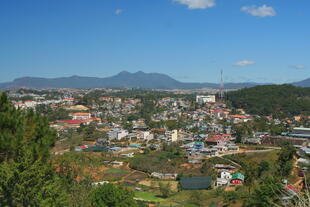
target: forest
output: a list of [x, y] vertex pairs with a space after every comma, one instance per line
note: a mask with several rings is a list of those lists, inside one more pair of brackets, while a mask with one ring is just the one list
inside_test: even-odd
[[227, 93], [227, 100], [230, 105], [235, 108], [243, 108], [247, 113], [259, 115], [272, 115], [275, 117], [288, 117], [298, 115], [310, 115], [310, 88], [303, 88], [285, 84], [283, 85], [270, 85], [258, 86], [250, 88], [245, 88], [240, 90]]

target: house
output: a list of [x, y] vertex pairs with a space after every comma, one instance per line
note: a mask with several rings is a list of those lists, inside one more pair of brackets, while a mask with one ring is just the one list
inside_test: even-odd
[[211, 189], [212, 183], [212, 178], [209, 176], [197, 176], [193, 177], [181, 177], [180, 182], [182, 189], [187, 190], [196, 190]]
[[239, 146], [238, 146], [234, 144], [228, 144], [227, 147], [228, 151], [238, 151], [239, 150]]
[[75, 99], [73, 98], [65, 98], [64, 97], [63, 102], [65, 102], [65, 104], [72, 105], [74, 103]]
[[296, 161], [300, 164], [310, 165], [308, 164], [310, 164], [310, 160], [308, 159], [300, 158]]
[[114, 128], [114, 129], [108, 132], [109, 139], [111, 140], [115, 139], [120, 140], [125, 137], [129, 134], [127, 130], [123, 130], [118, 128]]
[[120, 154], [120, 156], [127, 157], [129, 158], [134, 157], [134, 153], [126, 153], [124, 154]]
[[223, 145], [227, 143], [229, 139], [228, 138], [221, 135], [215, 135], [208, 137], [205, 141], [206, 144], [211, 145]]
[[216, 101], [215, 95], [197, 95], [196, 98], [196, 102], [199, 103], [215, 103]]
[[226, 186], [229, 182], [229, 180], [222, 178], [217, 178], [216, 181], [216, 187]]
[[241, 115], [232, 115], [228, 116], [230, 117], [233, 122], [233, 123], [237, 124], [238, 123], [247, 122], [251, 120], [249, 116]]
[[110, 144], [109, 140], [104, 138], [99, 138], [98, 140], [97, 138], [96, 145], [101, 146], [106, 146]]
[[213, 148], [209, 149], [207, 148], [205, 148], [201, 150], [200, 153], [207, 156], [214, 156], [218, 154], [217, 149]]
[[91, 122], [88, 118], [88, 120], [61, 120], [56, 122], [57, 125], [61, 125], [66, 128], [66, 127], [69, 128], [79, 128], [81, 124], [85, 124], [87, 125]]
[[261, 138], [249, 138], [245, 140], [245, 143], [250, 144], [255, 144], [256, 145], [261, 144]]
[[231, 173], [227, 171], [222, 171], [220, 174], [220, 178], [227, 179], [225, 180], [230, 180], [232, 177]]
[[171, 173], [165, 174], [156, 172], [152, 172], [151, 175], [152, 177], [160, 179], [171, 179], [175, 180], [177, 178], [177, 174], [173, 174]]
[[28, 100], [24, 101], [25, 106], [28, 108], [34, 108], [37, 104], [37, 102], [31, 100]]
[[145, 140], [149, 140], [147, 141], [154, 139], [154, 134], [150, 134], [152, 133], [149, 131], [137, 131], [137, 138], [140, 139]]
[[211, 147], [217, 150], [217, 152], [222, 153], [220, 152], [224, 152], [228, 150], [227, 146], [222, 144], [218, 144], [220, 145], [213, 146]]
[[230, 182], [231, 185], [242, 185], [244, 182], [244, 175], [238, 172], [237, 172], [233, 174], [232, 175]]
[[168, 132], [167, 131], [168, 139], [172, 142], [176, 142], [178, 139], [178, 130], [173, 130]]
[[73, 120], [86, 120], [91, 118], [91, 113], [70, 113], [69, 116], [71, 116]]
[[300, 148], [298, 152], [301, 156], [306, 155], [310, 155], [310, 148], [308, 147], [304, 147]]
[[99, 100], [101, 101], [112, 102], [113, 100], [113, 98], [111, 97], [100, 97]]
[[116, 167], [122, 166], [123, 164], [123, 162], [119, 161], [112, 161], [111, 164], [112, 165]]
[[220, 170], [232, 170], [236, 169], [236, 167], [229, 165], [219, 164], [215, 164], [214, 168]]
[[95, 186], [107, 184], [110, 182], [108, 181], [100, 181], [102, 182], [97, 182], [90, 184], [93, 186]]
[[204, 143], [202, 142], [196, 141], [198, 142], [195, 142], [193, 147], [195, 148], [193, 149], [200, 150], [204, 148]]

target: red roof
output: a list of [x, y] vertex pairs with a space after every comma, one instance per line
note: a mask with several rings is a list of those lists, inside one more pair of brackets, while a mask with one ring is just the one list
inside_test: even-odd
[[206, 139], [207, 142], [218, 142], [223, 140], [223, 137], [220, 135], [216, 135], [212, 136]]
[[72, 98], [66, 98], [63, 100], [70, 101], [74, 101], [76, 99]]
[[238, 118], [242, 119], [249, 118], [247, 116], [239, 115], [230, 115], [231, 118]]
[[58, 123], [65, 123], [71, 125], [75, 125], [87, 122], [87, 120], [61, 120], [63, 121], [58, 121]]

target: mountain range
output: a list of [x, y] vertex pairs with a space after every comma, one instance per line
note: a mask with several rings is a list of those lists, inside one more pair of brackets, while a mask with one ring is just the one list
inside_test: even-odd
[[[13, 82], [0, 83], [0, 89], [19, 88], [32, 88], [36, 89], [59, 88], [73, 88], [80, 89], [103, 88], [112, 88], [119, 87], [134, 88], [157, 89], [191, 89], [212, 88], [216, 89], [220, 87], [220, 85], [215, 83], [196, 83], [184, 82], [178, 81], [174, 79], [167, 75], [158, 73], [145, 73], [141, 71], [134, 73], [123, 71], [114, 76], [102, 78], [94, 77], [87, 77], [77, 76], [54, 78], [25, 77], [19, 78], [12, 81]], [[248, 87], [252, 87], [258, 85], [264, 85], [260, 83], [245, 82], [243, 83], [225, 83], [225, 89], [236, 89]], [[310, 87], [310, 78], [299, 82], [290, 83], [297, 86], [306, 87]]]

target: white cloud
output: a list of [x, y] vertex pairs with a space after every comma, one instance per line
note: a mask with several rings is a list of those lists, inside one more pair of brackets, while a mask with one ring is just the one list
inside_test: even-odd
[[123, 11], [123, 10], [118, 8], [118, 9], [115, 10], [115, 14], [118, 15], [120, 15]]
[[290, 66], [289, 67], [289, 68], [298, 69], [305, 69], [305, 66], [303, 65], [292, 65]]
[[252, 15], [253, 16], [263, 17], [267, 17], [276, 16], [276, 12], [274, 8], [269, 6], [265, 5], [260, 6], [260, 7], [254, 5], [252, 6], [245, 6], [241, 8], [241, 11], [243, 11]]
[[210, 8], [215, 6], [216, 4], [215, 0], [175, 0], [173, 1], [180, 3], [178, 4], [182, 4], [187, 5], [188, 9], [205, 9]]
[[235, 66], [246, 66], [255, 64], [255, 62], [254, 61], [246, 60], [241, 60], [243, 61], [239, 61], [233, 64]]

